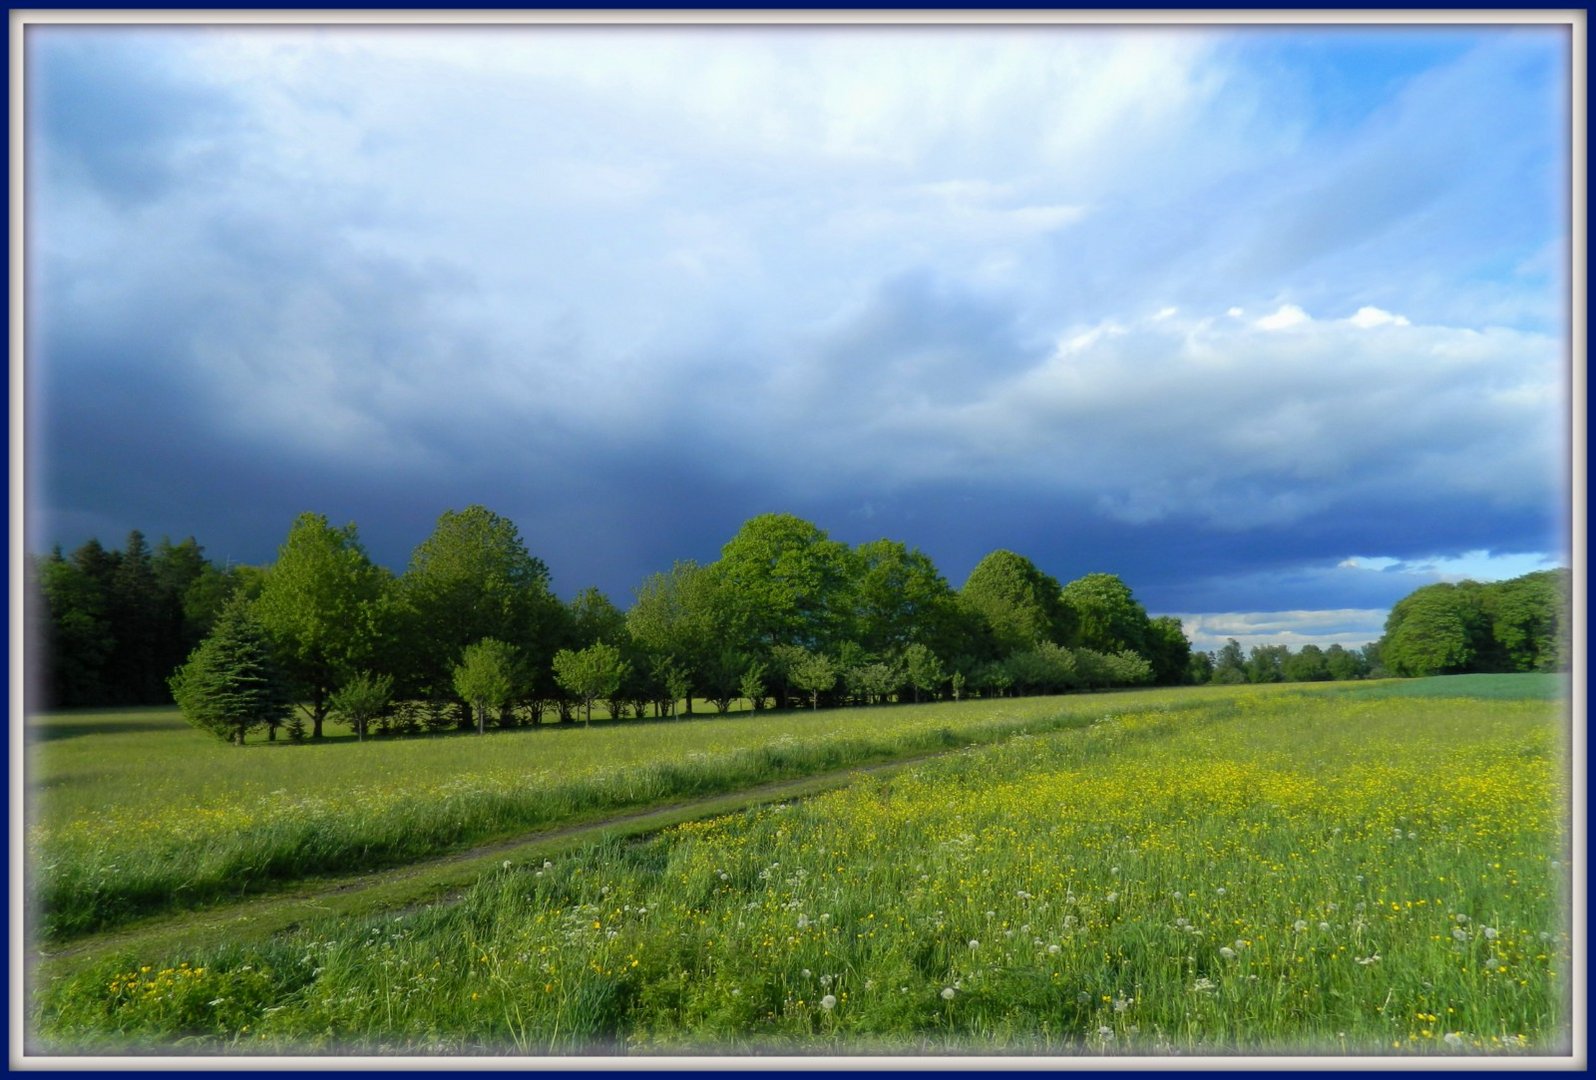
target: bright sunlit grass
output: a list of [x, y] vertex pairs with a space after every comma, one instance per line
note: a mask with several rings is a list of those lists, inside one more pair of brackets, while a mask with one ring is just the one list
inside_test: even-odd
[[487, 839], [627, 809], [918, 752], [992, 740], [1013, 732], [1082, 724], [1105, 706], [1199, 694], [1197, 690], [1123, 694], [702, 717], [644, 723], [577, 725], [445, 736], [297, 745], [258, 743], [236, 748], [185, 725], [173, 710], [91, 711], [36, 717], [30, 723], [28, 845], [44, 934], [55, 938], [114, 925], [141, 914], [259, 890], [263, 884], [405, 862]]
[[1239, 689], [1180, 703], [1119, 696], [1098, 699], [1090, 726], [1011, 738], [809, 800], [681, 826], [644, 842], [606, 845], [546, 864], [503, 866], [452, 906], [318, 925], [268, 943], [200, 955], [116, 956], [47, 989], [40, 1021], [48, 1037], [68, 1045], [157, 1045], [183, 1036], [232, 1050], [361, 1050], [369, 1052], [675, 1052], [1350, 1053], [1434, 1054], [1559, 1052], [1568, 1042], [1567, 783], [1560, 708], [1541, 701], [1387, 698]]

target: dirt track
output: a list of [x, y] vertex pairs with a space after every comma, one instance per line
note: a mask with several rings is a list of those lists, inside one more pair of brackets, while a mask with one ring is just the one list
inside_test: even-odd
[[[47, 947], [32, 948], [33, 969], [56, 971], [113, 951], [177, 947], [186, 939], [232, 929], [242, 936], [257, 938], [288, 930], [309, 918], [340, 913], [351, 916], [367, 911], [411, 909], [452, 900], [492, 863], [518, 852], [523, 858], [613, 833], [636, 835], [683, 821], [711, 816], [785, 798], [809, 796], [845, 784], [854, 776], [897, 770], [956, 750], [940, 750], [904, 758], [780, 781], [516, 835], [408, 864], [334, 879], [320, 878], [290, 884], [252, 898], [210, 906], [194, 911], [163, 914], [126, 926]], [[361, 894], [382, 892], [363, 908]], [[408, 881], [417, 885], [410, 893], [399, 887]]]

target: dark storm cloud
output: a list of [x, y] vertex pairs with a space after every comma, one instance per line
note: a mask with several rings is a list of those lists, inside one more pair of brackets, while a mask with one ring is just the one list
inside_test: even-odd
[[955, 585], [992, 548], [1016, 549], [1064, 581], [1095, 570], [1121, 574], [1155, 613], [1380, 608], [1411, 588], [1416, 574], [1342, 567], [1344, 560], [1551, 552], [1563, 489], [1550, 460], [1557, 409], [1557, 296], [1546, 288], [1558, 217], [1541, 196], [1557, 147], [1535, 110], [1558, 71], [1542, 45], [1500, 46], [1486, 34], [1395, 66], [1326, 128], [1308, 96], [1270, 94], [1288, 75], [1194, 35], [987, 35], [972, 52], [957, 35], [906, 35], [879, 72], [880, 38], [739, 35], [329, 34], [282, 33], [61, 36], [33, 47], [34, 148], [45, 166], [30, 225], [31, 543], [191, 532], [217, 557], [265, 562], [303, 509], [357, 522], [373, 556], [398, 571], [443, 510], [478, 502], [513, 519], [564, 595], [592, 583], [624, 604], [641, 578], [681, 557], [709, 561], [748, 516], [791, 510], [852, 544], [886, 535], [926, 550]]

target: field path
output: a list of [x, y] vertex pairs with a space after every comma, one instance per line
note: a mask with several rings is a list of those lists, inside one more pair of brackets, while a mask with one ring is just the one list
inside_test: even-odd
[[108, 955], [126, 952], [152, 958], [172, 956], [182, 949], [271, 937], [312, 919], [327, 916], [354, 917], [379, 911], [411, 910], [431, 904], [451, 902], [493, 864], [549, 858], [597, 840], [635, 836], [765, 803], [806, 797], [846, 785], [860, 775], [889, 773], [959, 750], [942, 749], [893, 760], [780, 781], [519, 834], [401, 866], [333, 878], [320, 877], [282, 886], [250, 898], [219, 903], [198, 910], [158, 915], [110, 931], [84, 936], [52, 947], [34, 946], [29, 967], [34, 981], [59, 977]]

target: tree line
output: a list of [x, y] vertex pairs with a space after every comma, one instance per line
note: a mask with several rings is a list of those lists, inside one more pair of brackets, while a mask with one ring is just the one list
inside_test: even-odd
[[[1098, 572], [1064, 584], [1011, 550], [992, 551], [955, 590], [923, 552], [887, 538], [850, 547], [793, 514], [765, 514], [746, 521], [711, 563], [684, 561], [645, 578], [624, 610], [594, 587], [563, 603], [552, 594], [548, 566], [528, 551], [513, 522], [481, 506], [445, 512], [398, 576], [369, 559], [354, 524], [334, 527], [320, 514], [300, 514], [269, 567], [216, 566], [193, 539], [150, 547], [138, 531], [116, 552], [92, 540], [67, 557], [58, 549], [29, 563], [35, 640], [43, 646], [31, 693], [42, 706], [178, 703], [188, 719], [238, 741], [252, 728], [320, 739], [330, 717], [364, 735], [587, 721], [601, 700], [612, 717], [667, 716], [699, 699], [724, 712], [740, 699], [755, 709], [1042, 693], [1132, 685], [1357, 678], [1380, 673], [1386, 638], [1361, 650], [1260, 647], [1244, 658], [1234, 640], [1214, 654], [1194, 652], [1177, 618], [1151, 618], [1121, 578]], [[1392, 639], [1404, 665], [1427, 624], [1422, 618]], [[1503, 634], [1521, 654], [1539, 630]], [[1506, 626], [1519, 601], [1486, 605]], [[1505, 661], [1509, 653], [1474, 650], [1468, 663]]]

